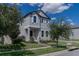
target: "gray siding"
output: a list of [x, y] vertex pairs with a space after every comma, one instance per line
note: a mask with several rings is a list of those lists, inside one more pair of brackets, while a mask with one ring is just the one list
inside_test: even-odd
[[[42, 40], [50, 40], [50, 36], [49, 34], [47, 38], [46, 35], [46, 31], [50, 32], [48, 31], [50, 30], [49, 27], [49, 23], [47, 23], [45, 22], [49, 19], [45, 18], [43, 18], [44, 22], [42, 23], [41, 24], [41, 19], [36, 13], [32, 13], [34, 14], [29, 15], [22, 20], [24, 20], [21, 26], [20, 27], [20, 32], [21, 32], [20, 36], [25, 36], [27, 42], [28, 40], [29, 42], [29, 36], [27, 34], [26, 29], [28, 29], [30, 27], [38, 28], [40, 31], [38, 32], [38, 36], [36, 37], [40, 40], [41, 39]], [[33, 16], [36, 16], [36, 23], [33, 23]], [[41, 37], [41, 31], [44, 31], [44, 37]], [[39, 14], [43, 14], [43, 15], [45, 14], [41, 13]], [[44, 17], [46, 17], [45, 15]], [[37, 35], [37, 34], [36, 33], [36, 35]], [[40, 36], [40, 39], [39, 38]]]
[[[30, 25], [31, 27], [35, 27], [40, 28], [40, 19], [37, 14], [32, 14], [32, 16], [30, 20]], [[33, 23], [33, 16], [36, 16], [36, 23]]]
[[79, 29], [74, 29], [72, 30], [73, 32], [73, 36], [71, 36], [71, 39], [79, 39]]

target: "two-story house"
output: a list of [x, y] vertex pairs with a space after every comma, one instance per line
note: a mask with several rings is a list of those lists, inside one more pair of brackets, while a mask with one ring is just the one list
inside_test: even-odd
[[49, 26], [49, 22], [50, 18], [41, 10], [36, 10], [38, 11], [34, 11], [27, 14], [22, 18], [23, 20], [22, 25], [20, 27], [20, 32], [21, 32], [20, 36], [24, 36], [26, 41], [35, 40], [33, 41], [46, 40], [50, 40], [49, 30], [50, 30]]

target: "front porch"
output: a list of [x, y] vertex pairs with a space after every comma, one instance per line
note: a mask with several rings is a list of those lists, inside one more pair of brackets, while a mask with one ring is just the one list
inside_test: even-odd
[[40, 29], [41, 28], [30, 27], [26, 29], [26, 33], [28, 37], [29, 41], [33, 41], [37, 42], [39, 39], [38, 40]]

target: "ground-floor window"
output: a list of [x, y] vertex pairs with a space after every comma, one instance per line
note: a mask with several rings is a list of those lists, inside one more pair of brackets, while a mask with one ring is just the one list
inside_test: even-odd
[[41, 36], [44, 37], [44, 31], [41, 31]]
[[30, 36], [33, 36], [33, 32], [31, 30], [30, 32]]
[[48, 37], [48, 31], [46, 31], [46, 37]]

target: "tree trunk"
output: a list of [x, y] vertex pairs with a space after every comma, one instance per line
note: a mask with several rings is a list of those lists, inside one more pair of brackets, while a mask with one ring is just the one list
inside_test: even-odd
[[57, 37], [57, 41], [56, 44], [58, 48], [58, 39]]
[[4, 37], [2, 35], [1, 39], [1, 41], [2, 39], [1, 44], [4, 44]]

